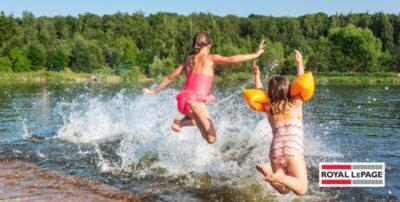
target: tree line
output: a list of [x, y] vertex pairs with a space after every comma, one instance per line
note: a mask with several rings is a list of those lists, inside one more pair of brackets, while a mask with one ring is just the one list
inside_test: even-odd
[[[25, 11], [20, 18], [0, 12], [0, 72], [17, 72], [43, 70], [58, 71], [68, 68], [76, 72], [111, 71], [116, 74], [144, 75], [154, 77], [168, 73], [186, 58], [190, 48], [192, 36], [199, 31], [208, 31], [213, 39], [212, 52], [224, 55], [254, 52], [261, 38], [267, 40], [266, 50], [258, 62], [260, 66], [276, 73], [286, 74], [294, 72], [293, 48], [303, 52], [307, 68], [313, 71], [322, 73], [333, 72], [373, 72], [400, 71], [400, 15], [383, 13], [339, 14], [329, 16], [324, 13], [309, 14], [298, 17], [279, 17], [256, 15], [241, 17], [232, 15], [218, 16], [207, 13], [194, 13], [188, 16], [171, 13], [146, 14], [139, 12], [129, 14], [120, 12], [110, 15], [101, 16], [89, 13], [74, 16], [36, 17], [30, 11]], [[223, 68], [216, 68], [217, 74], [228, 75], [232, 72], [251, 72], [247, 63]]]

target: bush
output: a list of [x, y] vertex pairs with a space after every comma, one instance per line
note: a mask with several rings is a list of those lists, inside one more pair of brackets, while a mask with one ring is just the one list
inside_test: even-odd
[[47, 54], [48, 58], [47, 59], [47, 65], [50, 71], [51, 70], [55, 71], [59, 71], [63, 70], [63, 68], [67, 67], [69, 62], [69, 57], [67, 51], [62, 48], [52, 48], [54, 49], [50, 49]]
[[144, 74], [143, 74], [138, 66], [133, 66], [133, 67], [125, 71], [122, 75], [122, 76], [125, 81], [129, 81], [133, 82], [137, 81], [141, 78], [144, 77]]
[[42, 45], [35, 43], [33, 43], [29, 45], [26, 51], [27, 58], [31, 61], [32, 69], [35, 70], [43, 69], [45, 64], [46, 64], [46, 53], [45, 49]]
[[328, 38], [331, 43], [332, 50], [331, 55], [332, 69], [330, 70], [349, 72], [349, 71], [362, 72], [370, 72], [379, 71], [378, 60], [382, 54], [381, 50], [382, 46], [382, 42], [377, 38], [373, 35], [372, 31], [367, 28], [358, 28], [351, 24], [343, 28], [333, 28], [329, 30]]
[[13, 64], [13, 69], [15, 72], [19, 72], [30, 71], [31, 69], [31, 61], [26, 57], [24, 55], [22, 50], [18, 48], [15, 48], [10, 51], [10, 55], [11, 61]]
[[31, 63], [29, 59], [23, 56], [24, 57], [19, 58], [14, 65], [14, 71], [17, 72], [24, 72], [29, 71], [31, 70], [30, 66], [31, 68]]
[[175, 62], [174, 64], [173, 58], [166, 58], [161, 60], [160, 58], [156, 57], [155, 56], [153, 62], [149, 67], [149, 75], [150, 77], [154, 77], [168, 74], [173, 71], [175, 67]]
[[12, 72], [12, 63], [8, 57], [0, 57], [0, 72]]

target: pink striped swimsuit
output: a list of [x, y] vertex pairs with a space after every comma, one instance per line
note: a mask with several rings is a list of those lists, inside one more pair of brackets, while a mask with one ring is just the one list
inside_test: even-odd
[[304, 134], [303, 129], [303, 124], [301, 118], [289, 118], [291, 119], [286, 119], [276, 124], [272, 127], [273, 133], [273, 137], [270, 149], [270, 153], [269, 155], [271, 160], [280, 160], [281, 164], [285, 165], [286, 163], [285, 158], [289, 157], [293, 157], [297, 153], [303, 153], [304, 151], [303, 138]]

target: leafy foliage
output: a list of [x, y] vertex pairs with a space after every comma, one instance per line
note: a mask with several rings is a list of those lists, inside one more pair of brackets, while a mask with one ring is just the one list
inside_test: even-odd
[[[380, 13], [370, 14], [366, 13], [345, 15], [341, 14], [329, 16], [324, 13], [310, 14], [298, 17], [278, 17], [255, 15], [240, 17], [232, 15], [221, 17], [206, 13], [194, 13], [188, 16], [162, 12], [146, 16], [140, 12], [130, 14], [118, 12], [112, 15], [99, 16], [87, 12], [78, 16], [35, 17], [30, 11], [24, 11], [20, 19], [0, 12], [0, 71], [34, 71], [45, 68], [54, 71], [59, 71], [67, 67], [77, 72], [90, 72], [111, 69], [114, 74], [143, 75], [154, 77], [166, 74], [186, 59], [190, 48], [192, 36], [199, 31], [208, 31], [213, 39], [213, 53], [224, 55], [241, 54], [253, 52], [262, 38], [267, 40], [266, 51], [258, 61], [264, 71], [273, 71], [273, 73], [288, 74], [294, 72], [293, 49], [298, 49], [303, 52], [308, 69], [319, 72], [363, 72], [400, 71], [400, 15]], [[239, 64], [217, 69], [216, 73], [227, 76], [232, 72], [250, 73], [249, 64]]]
[[8, 57], [0, 57], [0, 72], [12, 72], [12, 63]]

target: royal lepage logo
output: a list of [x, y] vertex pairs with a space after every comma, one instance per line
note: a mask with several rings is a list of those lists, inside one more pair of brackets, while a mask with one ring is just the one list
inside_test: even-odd
[[319, 163], [319, 186], [322, 187], [385, 187], [385, 163]]

